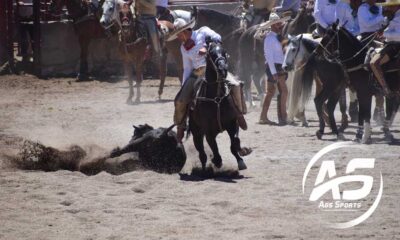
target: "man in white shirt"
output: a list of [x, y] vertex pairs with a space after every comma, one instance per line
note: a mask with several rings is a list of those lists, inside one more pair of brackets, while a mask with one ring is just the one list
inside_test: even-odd
[[301, 0], [282, 0], [278, 6], [274, 8], [275, 12], [276, 12], [280, 15], [285, 12], [286, 12], [290, 11], [291, 13], [292, 18], [295, 18], [300, 8], [301, 2]]
[[342, 1], [337, 4], [336, 13], [336, 17], [339, 21], [339, 25], [343, 27], [347, 30], [354, 36], [355, 36], [359, 35], [360, 31], [360, 29], [357, 16], [358, 9], [361, 4], [361, 0], [340, 0]]
[[[207, 52], [206, 45], [206, 39], [216, 42], [221, 42], [221, 36], [216, 32], [205, 26], [197, 30], [192, 30], [195, 24], [194, 20], [188, 23], [183, 19], [179, 18], [174, 21], [175, 30], [166, 41], [170, 41], [178, 38], [179, 41], [182, 42], [181, 49], [183, 64], [183, 78], [182, 86], [175, 98], [175, 103], [174, 122], [177, 126], [177, 136], [179, 141], [181, 141], [184, 135], [184, 131], [186, 127], [186, 120], [188, 105], [194, 98], [196, 89], [200, 79], [204, 77], [206, 69], [206, 56]], [[247, 125], [243, 115], [242, 101], [240, 83], [232, 78], [227, 78], [232, 91], [231, 93], [238, 111], [238, 123], [241, 128], [245, 130], [247, 129]]]
[[386, 3], [380, 4], [387, 7], [387, 11], [394, 14], [394, 18], [390, 22], [386, 29], [383, 33], [383, 37], [385, 37], [387, 43], [385, 47], [377, 54], [373, 57], [370, 64], [374, 74], [376, 78], [382, 87], [386, 96], [390, 95], [390, 91], [386, 83], [384, 75], [381, 66], [396, 58], [400, 58], [400, 0], [387, 0]]
[[262, 110], [259, 123], [262, 124], [276, 124], [269, 120], [267, 116], [271, 101], [275, 93], [276, 89], [275, 85], [277, 85], [279, 93], [278, 98], [278, 117], [280, 125], [285, 125], [287, 120], [286, 103], [288, 92], [286, 82], [287, 74], [283, 71], [282, 66], [284, 58], [284, 55], [281, 42], [279, 38], [283, 28], [283, 22], [287, 21], [290, 17], [287, 17], [282, 19], [275, 13], [271, 13], [269, 21], [260, 25], [260, 29], [266, 29], [270, 27], [270, 32], [267, 33], [264, 40], [264, 52], [266, 68], [266, 73], [268, 78], [267, 85], [267, 91]]
[[376, 32], [382, 28], [385, 23], [385, 19], [383, 15], [382, 14], [382, 7], [376, 5], [377, 0], [362, 0], [365, 2], [359, 7], [358, 12], [358, 18], [360, 29], [361, 38], [362, 40], [366, 39]]
[[317, 29], [318, 33], [320, 36], [324, 34], [327, 28], [336, 21], [336, 9], [338, 1], [339, 0], [316, 0], [315, 3], [314, 10], [314, 14], [315, 20], [317, 24]]

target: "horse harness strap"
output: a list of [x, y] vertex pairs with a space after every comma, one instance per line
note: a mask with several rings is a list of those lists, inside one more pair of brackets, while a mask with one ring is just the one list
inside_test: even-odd
[[[226, 91], [224, 95], [221, 97], [208, 98], [206, 97], [196, 97], [195, 101], [196, 100], [207, 102], [214, 102], [217, 106], [217, 119], [219, 130], [220, 133], [221, 131], [222, 133], [223, 129], [221, 121], [221, 111], [220, 107], [222, 100], [229, 96], [230, 91]], [[205, 80], [204, 82], [207, 84], [208, 84]]]

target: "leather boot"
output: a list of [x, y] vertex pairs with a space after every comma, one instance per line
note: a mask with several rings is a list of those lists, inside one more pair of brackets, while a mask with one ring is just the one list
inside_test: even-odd
[[237, 110], [237, 121], [240, 128], [244, 130], [247, 130], [247, 124], [245, 119], [243, 115], [243, 109], [242, 96], [241, 92], [240, 85], [236, 86], [232, 86], [232, 98], [235, 106]]

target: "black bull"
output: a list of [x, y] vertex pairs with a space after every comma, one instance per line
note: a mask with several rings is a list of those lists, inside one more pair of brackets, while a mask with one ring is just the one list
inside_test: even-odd
[[140, 161], [144, 168], [151, 169], [157, 172], [175, 173], [180, 171], [184, 166], [186, 159], [186, 153], [183, 145], [178, 143], [176, 133], [171, 130], [174, 125], [166, 129], [162, 128], [155, 129], [146, 124], [144, 125], [134, 126], [135, 129], [134, 134], [130, 142], [122, 148], [117, 148], [112, 151], [110, 157], [116, 157], [129, 152], [138, 152]]

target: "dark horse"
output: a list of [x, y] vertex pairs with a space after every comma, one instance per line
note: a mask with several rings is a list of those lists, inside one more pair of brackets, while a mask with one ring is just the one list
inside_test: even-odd
[[222, 159], [219, 153], [218, 146], [216, 140], [217, 135], [224, 130], [228, 132], [231, 142], [231, 151], [237, 161], [239, 170], [243, 170], [247, 168], [243, 160], [239, 155], [241, 149], [239, 136], [238, 138], [239, 128], [237, 123], [236, 110], [234, 109], [233, 100], [229, 93], [229, 89], [225, 82], [228, 70], [227, 57], [225, 52], [220, 43], [209, 43], [208, 46], [206, 77], [200, 88], [200, 93], [196, 98], [196, 102], [194, 107], [189, 114], [189, 130], [193, 135], [194, 144], [199, 153], [199, 157], [204, 171], [206, 166], [207, 156], [204, 150], [203, 139], [204, 141], [204, 135], [213, 153], [213, 157], [212, 161], [217, 168], [222, 167]]
[[[239, 39], [243, 31], [240, 27], [240, 18], [233, 15], [225, 14], [218, 11], [213, 10], [194, 7], [192, 10], [192, 15], [196, 20], [196, 28], [207, 26], [216, 32], [221, 35], [224, 46], [230, 58], [230, 62], [236, 62], [238, 58], [239, 51], [238, 50]], [[230, 64], [229, 67], [231, 72], [235, 73], [236, 64]]]
[[333, 133], [336, 134], [338, 139], [343, 139], [343, 133], [344, 127], [339, 128], [338, 130], [334, 116], [334, 111], [342, 92], [346, 85], [345, 78], [345, 74], [341, 64], [327, 60], [323, 55], [318, 52], [319, 43], [315, 41], [307, 38], [302, 34], [293, 38], [289, 38], [289, 45], [285, 57], [283, 68], [287, 71], [294, 70], [294, 66], [298, 68], [294, 71], [302, 71], [302, 78], [298, 79], [303, 82], [301, 84], [301, 89], [296, 89], [291, 94], [294, 102], [299, 102], [302, 96], [303, 105], [308, 99], [311, 94], [311, 90], [314, 79], [314, 74], [315, 72], [321, 82], [322, 90], [317, 93], [314, 99], [315, 104], [319, 120], [319, 129], [316, 133], [318, 139], [321, 139], [325, 128], [325, 122], [323, 116], [323, 105], [327, 99], [327, 108], [329, 119], [329, 123]]
[[[264, 74], [265, 67], [264, 62], [265, 62], [263, 46], [263, 39], [259, 38], [255, 40], [255, 36], [258, 30], [259, 25], [255, 25], [247, 29], [240, 37], [238, 46], [239, 50], [239, 63], [238, 68], [240, 80], [244, 82], [246, 98], [250, 105], [253, 105], [251, 93], [251, 82], [254, 81], [258, 94], [263, 94], [264, 90], [261, 84], [261, 79]], [[287, 36], [289, 34], [293, 35], [307, 32], [310, 25], [313, 21], [313, 19], [305, 8], [301, 8], [296, 17], [285, 26], [283, 35]]]
[[69, 17], [73, 20], [74, 28], [77, 34], [80, 47], [80, 65], [78, 74], [77, 79], [81, 81], [88, 80], [88, 50], [91, 40], [106, 37], [105, 32], [98, 20], [94, 15], [89, 16], [87, 6], [83, 0], [53, 0], [51, 8], [54, 13], [60, 12], [64, 4], [67, 8]]
[[[370, 142], [371, 131], [370, 126], [372, 96], [380, 91], [380, 88], [371, 71], [365, 68], [364, 62], [368, 49], [369, 43], [365, 44], [361, 43], [358, 39], [349, 33], [346, 29], [333, 24], [328, 30], [321, 43], [326, 46], [326, 48], [335, 59], [343, 65], [348, 75], [350, 82], [350, 86], [355, 89], [359, 102], [359, 128], [355, 139], [361, 139], [364, 144]], [[392, 115], [397, 111], [399, 102], [397, 97], [391, 96], [393, 97], [386, 97], [386, 117], [387, 123], [383, 129], [386, 141], [393, 141], [393, 135], [390, 133], [388, 123], [391, 119]], [[397, 71], [390, 71], [385, 73], [385, 77], [389, 88], [396, 93], [400, 88], [400, 72], [397, 62]]]

